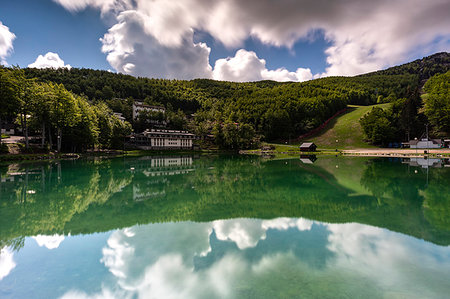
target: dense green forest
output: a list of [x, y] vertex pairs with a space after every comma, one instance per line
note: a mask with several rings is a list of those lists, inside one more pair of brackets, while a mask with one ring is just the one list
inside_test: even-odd
[[25, 148], [29, 148], [29, 134], [40, 134], [42, 147], [53, 148], [54, 144], [58, 152], [62, 150], [75, 152], [98, 146], [107, 148], [116, 147], [123, 143], [123, 136], [131, 133], [131, 126], [128, 122], [119, 120], [112, 112], [105, 103], [99, 102], [92, 104], [86, 97], [77, 95], [69, 91], [61, 84], [56, 84], [52, 82], [39, 82], [34, 78], [26, 79], [24, 70], [17, 68], [0, 68], [0, 90], [1, 102], [0, 119], [15, 119], [19, 123], [25, 138]]
[[[296, 137], [315, 128], [349, 104], [367, 105], [391, 102], [395, 103], [389, 117], [377, 111], [378, 115], [367, 119], [364, 126], [368, 141], [377, 144], [384, 144], [391, 141], [403, 141], [409, 136], [418, 135], [428, 118], [441, 120], [433, 114], [437, 111], [428, 109], [426, 114], [421, 113], [422, 103], [420, 91], [425, 81], [435, 74], [447, 72], [450, 68], [450, 55], [446, 53], [439, 53], [410, 63], [380, 71], [353, 77], [328, 77], [300, 83], [282, 83], [270, 81], [239, 83], [199, 79], [188, 81], [140, 78], [103, 71], [84, 69], [22, 69], [27, 80], [34, 80], [40, 84], [62, 84], [75, 98], [80, 98], [91, 106], [106, 104], [112, 111], [122, 113], [138, 132], [146, 128], [146, 120], [134, 122], [131, 117], [133, 100], [142, 100], [149, 104], [164, 105], [167, 110], [166, 121], [169, 127], [180, 129], [188, 129], [200, 136], [214, 135], [217, 145], [227, 148], [245, 148], [257, 145], [259, 140], [278, 141]], [[380, 126], [372, 125], [382, 119]], [[396, 126], [391, 133], [390, 125]], [[433, 126], [442, 126], [434, 121]], [[7, 101], [3, 95], [1, 101]]]

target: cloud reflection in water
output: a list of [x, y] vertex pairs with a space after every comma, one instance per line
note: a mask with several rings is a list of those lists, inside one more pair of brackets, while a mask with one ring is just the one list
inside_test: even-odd
[[[112, 233], [103, 252], [102, 262], [117, 280], [116, 286], [104, 286], [102, 293], [92, 295], [97, 298], [225, 298], [248, 297], [267, 298], [276, 296], [333, 297], [345, 294], [354, 297], [365, 295], [369, 298], [393, 297], [424, 298], [439, 298], [441, 294], [450, 293], [450, 287], [445, 280], [450, 274], [450, 248], [436, 246], [423, 241], [385, 230], [361, 224], [324, 224], [303, 219], [278, 218], [271, 220], [239, 219], [214, 221], [209, 223], [169, 223], [138, 226]], [[71, 291], [63, 297], [68, 298], [89, 296], [79, 291]]]

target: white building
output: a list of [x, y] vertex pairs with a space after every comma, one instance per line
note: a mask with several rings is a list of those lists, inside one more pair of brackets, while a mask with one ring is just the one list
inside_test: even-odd
[[160, 112], [165, 113], [165, 108], [162, 106], [155, 106], [144, 104], [143, 102], [139, 102], [137, 101], [133, 103], [132, 111], [133, 115], [133, 119], [136, 120], [140, 112], [143, 111], [149, 112], [151, 111], [156, 112]]
[[156, 149], [192, 149], [193, 145], [193, 140], [195, 139], [195, 135], [190, 133], [186, 131], [173, 130], [157, 129], [152, 129], [150, 130], [146, 130], [140, 134], [135, 134], [133, 143], [140, 148], [145, 150]]
[[415, 149], [426, 149], [441, 148], [442, 146], [442, 140], [438, 139], [431, 139], [423, 138], [420, 140], [412, 140], [409, 142], [410, 148]]

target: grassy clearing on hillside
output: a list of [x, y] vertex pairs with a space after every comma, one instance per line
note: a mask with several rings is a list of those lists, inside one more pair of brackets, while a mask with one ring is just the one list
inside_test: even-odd
[[390, 103], [382, 104], [370, 106], [364, 106], [348, 105], [348, 112], [334, 119], [320, 132], [301, 142], [313, 142], [320, 148], [328, 149], [337, 148], [341, 149], [362, 148], [376, 148], [376, 147], [368, 144], [363, 140], [364, 138], [361, 126], [360, 127], [359, 119], [374, 107], [380, 107], [384, 109], [389, 107]]

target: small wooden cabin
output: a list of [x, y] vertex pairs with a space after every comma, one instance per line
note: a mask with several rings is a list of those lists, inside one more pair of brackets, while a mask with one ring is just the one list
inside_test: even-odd
[[305, 152], [315, 152], [317, 148], [317, 146], [313, 143], [304, 143], [300, 145], [300, 151]]

